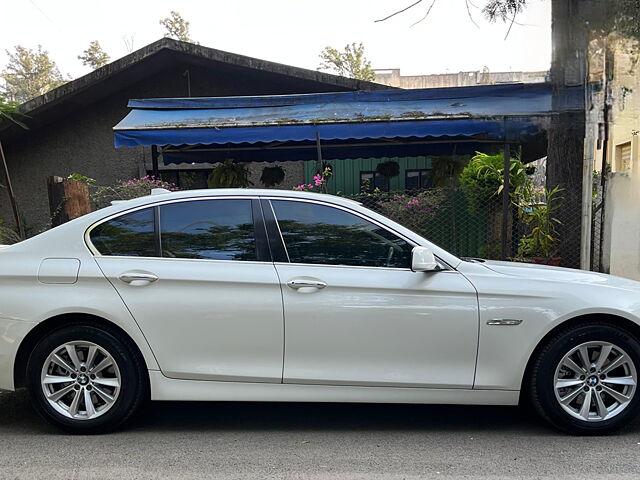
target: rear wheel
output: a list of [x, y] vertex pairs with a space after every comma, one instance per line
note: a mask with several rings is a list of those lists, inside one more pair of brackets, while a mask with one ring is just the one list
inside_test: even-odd
[[98, 433], [112, 430], [123, 424], [143, 402], [146, 392], [145, 371], [141, 361], [126, 339], [121, 338], [117, 333], [86, 325], [71, 325], [57, 330], [40, 341], [31, 354], [27, 368], [27, 381], [33, 404], [40, 415], [53, 424], [72, 433]]
[[640, 395], [638, 391], [638, 371], [640, 367], [640, 344], [634, 336], [625, 330], [612, 325], [595, 323], [569, 329], [561, 332], [549, 341], [539, 354], [533, 366], [530, 389], [533, 404], [540, 414], [556, 427], [574, 434], [603, 434], [610, 433], [628, 424], [637, 414], [640, 407]]

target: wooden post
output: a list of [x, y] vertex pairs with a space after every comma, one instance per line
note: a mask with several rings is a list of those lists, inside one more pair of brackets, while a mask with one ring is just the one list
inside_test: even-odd
[[152, 172], [153, 176], [157, 179], [159, 178], [159, 173], [158, 158], [159, 156], [158, 149], [157, 145], [153, 145], [151, 146], [152, 156]]
[[505, 140], [504, 147], [504, 168], [502, 198], [502, 206], [501, 257], [502, 260], [506, 260], [509, 255], [509, 223], [510, 201], [510, 146]]
[[24, 240], [26, 238], [24, 228], [20, 219], [18, 208], [9, 173], [8, 166], [4, 153], [1, 141], [0, 143], [0, 159], [2, 163], [7, 185], [7, 188], [13, 212], [15, 224], [19, 234], [20, 238]]
[[[323, 165], [322, 152], [319, 132], [316, 132], [316, 138], [317, 160], [317, 167], [318, 173], [323, 174]], [[328, 188], [325, 182], [321, 187], [321, 193], [328, 193]]]
[[322, 153], [320, 140], [320, 136], [319, 132], [316, 132], [316, 139], [317, 159], [317, 168], [320, 173], [321, 173], [322, 169], [322, 161], [323, 163], [322, 157]]
[[62, 177], [52, 176], [47, 179], [50, 209], [52, 220], [52, 226], [57, 226], [73, 219], [91, 212], [91, 205], [88, 186], [86, 183], [80, 181], [68, 179], [63, 179]]

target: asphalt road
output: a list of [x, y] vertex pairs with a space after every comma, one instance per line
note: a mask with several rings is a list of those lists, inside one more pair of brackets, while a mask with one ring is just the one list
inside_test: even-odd
[[71, 436], [60, 433], [40, 420], [32, 409], [24, 392], [10, 393], [0, 393], [0, 478], [42, 479], [233, 478], [349, 479], [480, 478], [542, 478], [607, 479], [640, 478], [640, 418], [621, 434], [602, 438], [585, 438], [565, 436], [548, 428], [533, 415], [518, 408], [397, 405], [211, 403], [152, 403], [123, 431], [103, 436]]

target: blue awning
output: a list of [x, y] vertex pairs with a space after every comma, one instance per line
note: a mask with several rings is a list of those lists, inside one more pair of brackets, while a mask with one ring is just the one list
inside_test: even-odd
[[534, 135], [543, 129], [540, 118], [552, 113], [551, 88], [548, 84], [514, 84], [451, 88], [268, 96], [131, 100], [128, 105], [133, 109], [114, 129], [116, 147], [147, 145], [174, 146], [253, 144], [275, 142], [314, 142], [318, 134], [322, 140], [436, 138], [507, 141], [520, 141], [522, 137]]

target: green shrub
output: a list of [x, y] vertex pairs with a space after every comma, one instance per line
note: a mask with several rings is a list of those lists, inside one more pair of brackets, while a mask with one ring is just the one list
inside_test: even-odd
[[[460, 176], [460, 180], [463, 190], [469, 201], [471, 210], [478, 214], [498, 209], [501, 202], [501, 195], [504, 179], [504, 157], [502, 152], [497, 154], [490, 155], [478, 152], [463, 170]], [[512, 157], [510, 163], [510, 188], [512, 192], [527, 181], [524, 165], [519, 159]]]

